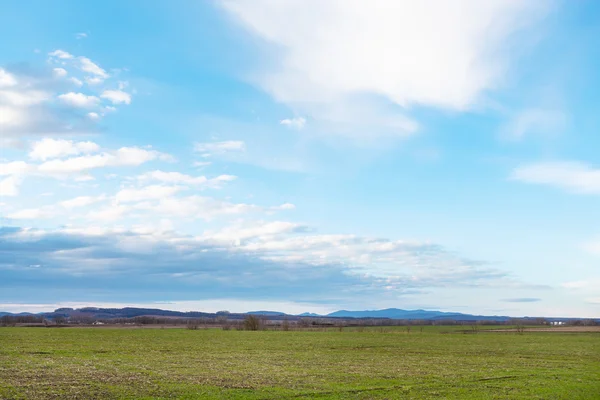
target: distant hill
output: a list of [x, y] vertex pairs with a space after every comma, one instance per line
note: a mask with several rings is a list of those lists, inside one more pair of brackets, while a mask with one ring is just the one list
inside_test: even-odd
[[35, 314], [34, 314], [26, 312], [18, 313], [0, 312], [0, 317], [7, 315], [10, 316], [24, 316], [37, 315]]
[[282, 312], [272, 311], [251, 311], [246, 313], [247, 314], [254, 315], [271, 316], [284, 316], [288, 315]]
[[[441, 321], [444, 320], [469, 321], [494, 321], [503, 322], [513, 318], [506, 316], [488, 316], [426, 310], [407, 310], [392, 308], [377, 310], [367, 310], [357, 311], [341, 310], [324, 315], [312, 313], [305, 313], [297, 315], [290, 315], [282, 312], [262, 310], [245, 313], [234, 313], [224, 312], [212, 313], [196, 311], [188, 312], [173, 311], [160, 309], [127, 307], [123, 308], [108, 308], [87, 307], [79, 309], [65, 308], [59, 308], [52, 312], [39, 313], [35, 314], [29, 313], [16, 313], [0, 312], [0, 318], [4, 316], [38, 316], [52, 320], [59, 317], [68, 318], [84, 318], [98, 320], [127, 319], [141, 317], [180, 318], [184, 319], [217, 318], [225, 317], [231, 320], [243, 320], [248, 315], [260, 315], [267, 319], [280, 321], [283, 316], [290, 320], [297, 320], [301, 318], [306, 318], [381, 319]], [[550, 321], [560, 321], [577, 320], [577, 318], [544, 317]]]
[[300, 317], [321, 317], [323, 316], [315, 313], [306, 312], [301, 314], [297, 315]]
[[350, 318], [381, 318], [398, 319], [421, 320], [431, 320], [452, 319], [465, 321], [480, 320], [486, 320], [505, 321], [511, 318], [506, 316], [486, 316], [446, 312], [422, 310], [406, 310], [394, 308], [387, 308], [389, 309], [377, 310], [355, 311], [342, 310], [327, 314], [327, 317]]

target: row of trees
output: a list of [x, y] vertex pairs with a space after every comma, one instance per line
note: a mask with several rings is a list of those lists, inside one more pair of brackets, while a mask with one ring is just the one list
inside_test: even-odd
[[[185, 326], [191, 329], [218, 327], [225, 329], [258, 330], [269, 328], [276, 328], [282, 330], [316, 328], [338, 328], [353, 327], [357, 329], [376, 326], [404, 326], [409, 333], [412, 327], [419, 327], [431, 325], [442, 325], [447, 326], [462, 325], [477, 332], [479, 326], [488, 325], [499, 325], [503, 324], [512, 326], [551, 325], [551, 322], [543, 318], [519, 318], [502, 321], [483, 320], [478, 321], [434, 320], [404, 320], [382, 319], [358, 319], [324, 318], [313, 317], [276, 319], [258, 315], [248, 315], [241, 319], [232, 319], [223, 312], [214, 317], [190, 318], [184, 318], [153, 316], [141, 316], [129, 318], [96, 319], [90, 316], [82, 315], [71, 316], [55, 315], [52, 319], [36, 315], [7, 315], [0, 317], [0, 326], [10, 326], [18, 324], [72, 325], [90, 325], [95, 323], [110, 324], [141, 325], [173, 325]], [[567, 320], [564, 325], [579, 326], [591, 326], [600, 325], [595, 319], [580, 319], [578, 320]]]

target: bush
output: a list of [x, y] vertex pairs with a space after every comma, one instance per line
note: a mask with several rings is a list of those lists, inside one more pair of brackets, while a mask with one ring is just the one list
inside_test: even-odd
[[260, 319], [256, 316], [252, 315], [248, 315], [245, 319], [244, 322], [244, 326], [245, 330], [253, 331], [257, 331], [261, 329], [261, 324], [262, 326]]

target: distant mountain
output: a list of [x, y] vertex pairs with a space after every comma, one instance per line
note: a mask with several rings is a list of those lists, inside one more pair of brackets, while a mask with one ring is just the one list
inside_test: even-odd
[[[394, 308], [379, 310], [369, 310], [357, 311], [341, 310], [325, 315], [321, 315], [313, 313], [305, 313], [297, 315], [291, 315], [276, 311], [253, 311], [246, 313], [233, 313], [225, 312], [211, 313], [195, 311], [185, 312], [157, 309], [128, 307], [124, 308], [107, 308], [87, 307], [78, 309], [68, 308], [59, 308], [52, 312], [39, 313], [35, 314], [29, 313], [16, 313], [0, 312], [0, 316], [38, 316], [52, 320], [58, 317], [69, 318], [83, 318], [104, 320], [119, 319], [129, 319], [137, 317], [150, 317], [196, 319], [201, 318], [217, 318], [225, 316], [231, 320], [243, 320], [248, 314], [255, 315], [260, 315], [267, 319], [274, 320], [279, 320], [284, 316], [291, 320], [297, 320], [304, 317], [315, 318], [354, 318], [358, 319], [365, 318], [408, 320], [430, 320], [483, 321], [494, 321], [503, 322], [512, 318], [507, 316], [487, 316], [429, 310], [406, 310]], [[579, 318], [568, 318], [546, 317], [549, 321], [568, 320], [576, 320]]]
[[8, 316], [26, 316], [35, 315], [37, 314], [27, 313], [29, 312], [16, 313], [4, 312], [0, 312], [0, 317], [7, 315]]
[[282, 312], [272, 311], [251, 311], [246, 313], [247, 314], [254, 315], [271, 316], [286, 316], [287, 314]]
[[393, 308], [378, 310], [354, 311], [342, 310], [327, 314], [327, 317], [350, 318], [387, 318], [391, 319], [428, 320], [432, 320], [451, 319], [467, 321], [480, 320], [487, 320], [504, 321], [510, 318], [506, 316], [484, 316], [467, 314], [436, 311], [420, 310], [405, 310]]

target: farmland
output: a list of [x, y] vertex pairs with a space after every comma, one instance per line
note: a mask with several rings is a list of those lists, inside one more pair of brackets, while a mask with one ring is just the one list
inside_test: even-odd
[[381, 328], [310, 331], [224, 331], [219, 329], [69, 328], [0, 328], [0, 399], [76, 399], [159, 398], [269, 399], [292, 398], [347, 399], [439, 399], [600, 399], [600, 334], [596, 332], [581, 333], [561, 332], [483, 332], [467, 334], [437, 326], [407, 332], [400, 328]]

